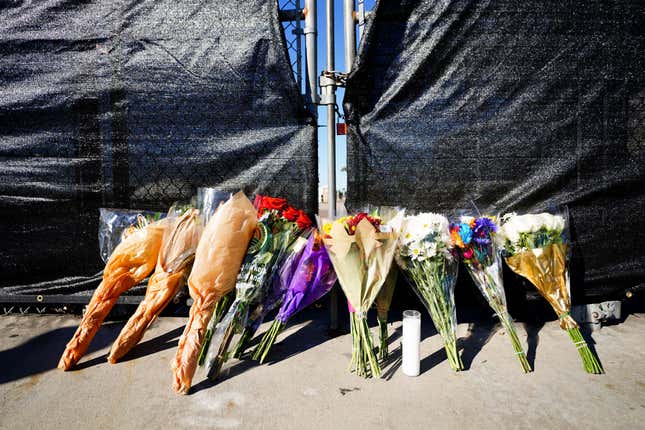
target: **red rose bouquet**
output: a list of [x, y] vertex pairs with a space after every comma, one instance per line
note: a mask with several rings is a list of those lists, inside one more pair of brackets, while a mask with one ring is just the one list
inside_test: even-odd
[[220, 322], [212, 320], [207, 329], [207, 338], [200, 356], [200, 364], [204, 366], [209, 378], [217, 378], [223, 364], [228, 358], [228, 349], [234, 333], [242, 331], [247, 324], [249, 307], [253, 303], [259, 302], [267, 291], [274, 273], [291, 253], [294, 245], [299, 237], [308, 235], [313, 224], [305, 213], [290, 206], [285, 199], [259, 195], [255, 197], [254, 205], [258, 211], [258, 223], [255, 233], [247, 250], [245, 258], [237, 278], [235, 289], [236, 297], [229, 310]]

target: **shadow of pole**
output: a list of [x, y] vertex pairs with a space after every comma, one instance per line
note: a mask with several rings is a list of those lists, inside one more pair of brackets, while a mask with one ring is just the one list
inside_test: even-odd
[[546, 323], [543, 321], [538, 322], [528, 323], [524, 323], [524, 326], [527, 333], [527, 343], [528, 347], [526, 356], [529, 363], [532, 369], [535, 370], [535, 363], [536, 353], [537, 347], [539, 343], [539, 333]]
[[457, 343], [458, 349], [463, 348], [461, 356], [464, 367], [464, 370], [469, 370], [475, 357], [479, 354], [483, 348], [483, 346], [487, 344], [497, 331], [499, 324], [497, 321], [487, 322], [475, 322], [469, 324], [468, 333], [467, 337], [459, 339]]

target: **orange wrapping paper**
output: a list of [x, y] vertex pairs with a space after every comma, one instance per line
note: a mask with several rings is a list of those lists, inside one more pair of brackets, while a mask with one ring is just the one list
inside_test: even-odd
[[252, 204], [242, 192], [237, 192], [213, 214], [207, 225], [197, 248], [192, 272], [188, 281], [190, 294], [194, 301], [190, 310], [188, 323], [180, 339], [176, 355], [172, 363], [173, 375], [173, 388], [179, 393], [186, 394], [190, 389], [207, 326], [211, 318], [217, 301], [234, 288], [238, 273], [249, 243], [257, 224], [257, 214]]
[[154, 274], [150, 278], [146, 291], [145, 297], [124, 327], [112, 347], [107, 361], [114, 364], [140, 341], [146, 330], [185, 284], [191, 269], [202, 228], [198, 210], [188, 210], [184, 215], [169, 221], [170, 227], [166, 229]]
[[127, 235], [115, 249], [109, 259], [104, 270], [103, 279], [90, 301], [86, 311], [77, 330], [67, 345], [57, 367], [67, 371], [76, 364], [84, 354], [103, 321], [115, 304], [119, 296], [142, 281], [151, 273], [155, 266], [161, 245], [164, 232], [167, 226], [167, 220], [162, 220], [140, 229], [130, 229]]

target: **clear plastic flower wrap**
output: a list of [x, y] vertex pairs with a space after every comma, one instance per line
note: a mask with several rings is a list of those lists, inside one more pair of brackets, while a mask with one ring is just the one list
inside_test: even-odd
[[532, 371], [526, 356], [507, 307], [502, 274], [502, 265], [501, 256], [496, 241], [498, 226], [496, 217], [490, 216], [480, 216], [463, 215], [458, 222], [453, 222], [450, 226], [450, 237], [472, 279], [491, 307], [507, 332], [517, 358], [525, 373]]
[[455, 371], [463, 370], [463, 365], [457, 349], [456, 336], [457, 320], [454, 293], [458, 270], [458, 259], [449, 236], [449, 225], [448, 220], [444, 215], [433, 213], [422, 213], [414, 215], [405, 216], [396, 254], [397, 262], [413, 289], [428, 311], [437, 330], [442, 337], [450, 366]]
[[568, 232], [568, 212], [566, 208], [556, 212], [519, 215], [512, 213], [503, 216], [500, 232], [500, 241], [504, 249], [505, 260], [512, 271], [529, 280], [550, 304], [558, 316], [561, 328], [567, 331], [582, 358], [585, 370], [589, 373], [600, 374], [604, 371], [594, 352], [590, 349], [581, 333], [577, 322], [571, 317], [570, 280], [568, 268], [568, 261], [570, 253], [570, 240]]
[[99, 208], [99, 218], [98, 239], [100, 256], [105, 264], [114, 250], [126, 235], [134, 231], [135, 227], [142, 227], [163, 218], [166, 214], [159, 212], [127, 209]]
[[266, 291], [251, 304], [252, 311], [250, 313], [246, 325], [241, 334], [236, 347], [233, 351], [234, 358], [240, 358], [248, 346], [256, 332], [263, 322], [266, 316], [272, 311], [282, 305], [289, 284], [284, 281], [285, 277], [290, 279], [294, 272], [297, 268], [297, 264], [308, 242], [308, 237], [304, 235], [297, 238], [282, 266], [273, 271], [272, 278]]

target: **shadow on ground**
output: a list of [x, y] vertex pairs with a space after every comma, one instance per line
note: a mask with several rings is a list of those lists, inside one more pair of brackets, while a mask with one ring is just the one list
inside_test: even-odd
[[[55, 329], [41, 335], [32, 338], [16, 347], [0, 351], [0, 362], [2, 366], [2, 372], [0, 372], [0, 385], [34, 375], [56, 368], [67, 343], [71, 338], [76, 330], [76, 326]], [[86, 354], [99, 350], [111, 344], [121, 330], [123, 324], [114, 322], [103, 325], [91, 343]]]
[[[272, 365], [313, 348], [331, 339], [328, 329], [326, 324], [314, 321], [309, 321], [295, 331], [291, 333], [285, 338], [280, 338], [272, 347], [263, 365]], [[235, 377], [256, 366], [262, 365], [258, 362], [249, 358], [252, 349], [250, 348], [242, 359], [231, 365], [226, 366], [217, 380], [204, 379], [192, 387], [191, 394], [213, 387], [223, 380]], [[201, 369], [197, 369], [198, 376]]]

